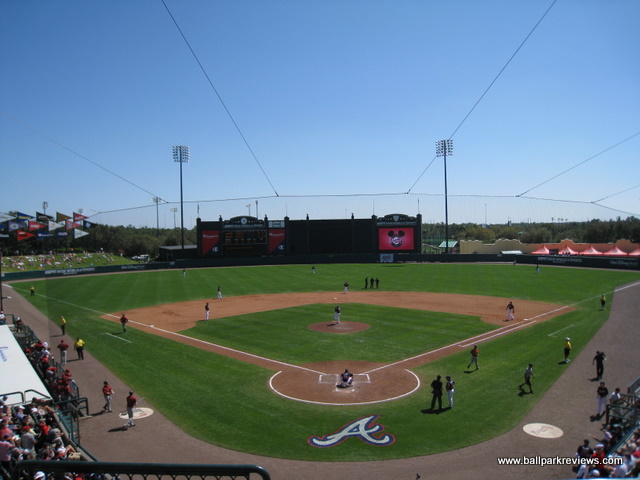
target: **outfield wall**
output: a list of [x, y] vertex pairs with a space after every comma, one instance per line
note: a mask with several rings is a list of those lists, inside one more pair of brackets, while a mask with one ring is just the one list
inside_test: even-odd
[[458, 254], [395, 254], [352, 254], [332, 255], [276, 256], [225, 258], [190, 259], [169, 262], [153, 262], [142, 264], [56, 269], [22, 272], [2, 273], [2, 281], [38, 279], [91, 274], [122, 273], [134, 271], [145, 271], [165, 269], [182, 269], [239, 266], [278, 265], [302, 265], [351, 263], [355, 264], [380, 263], [514, 263], [522, 265], [559, 266], [629, 270], [640, 270], [640, 257], [589, 257], [583, 256], [507, 254], [503, 255], [477, 254], [462, 255]]
[[404, 214], [391, 214], [382, 217], [374, 216], [363, 219], [332, 219], [313, 220], [308, 217], [303, 220], [291, 220], [288, 216], [281, 220], [261, 219], [249, 216], [234, 217], [228, 220], [204, 221], [197, 219], [197, 258], [229, 258], [271, 256], [293, 256], [394, 253], [420, 253], [422, 244], [422, 215], [411, 216]]

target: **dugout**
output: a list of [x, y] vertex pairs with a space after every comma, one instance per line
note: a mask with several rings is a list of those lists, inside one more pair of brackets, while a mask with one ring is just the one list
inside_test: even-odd
[[260, 219], [249, 216], [234, 217], [228, 220], [208, 221], [197, 220], [197, 258], [223, 258], [269, 256], [290, 256], [328, 254], [420, 253], [422, 241], [421, 215], [390, 214], [382, 217], [373, 216], [365, 219], [323, 219], [313, 220], [308, 217], [302, 220], [291, 220], [288, 216], [281, 220]]

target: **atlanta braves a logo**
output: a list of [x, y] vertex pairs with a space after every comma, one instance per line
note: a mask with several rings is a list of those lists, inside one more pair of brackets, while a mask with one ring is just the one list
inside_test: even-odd
[[396, 440], [394, 436], [389, 434], [385, 434], [373, 435], [386, 427], [375, 422], [381, 415], [371, 415], [356, 420], [349, 423], [344, 426], [337, 432], [320, 437], [316, 436], [309, 437], [308, 442], [311, 445], [317, 447], [331, 447], [340, 444], [349, 437], [356, 437], [369, 444], [379, 446], [385, 446], [393, 444]]

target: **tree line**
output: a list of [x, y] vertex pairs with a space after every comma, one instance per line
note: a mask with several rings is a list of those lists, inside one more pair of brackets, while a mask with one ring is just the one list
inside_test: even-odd
[[[621, 239], [627, 239], [635, 243], [640, 243], [640, 219], [633, 217], [623, 219], [619, 218], [607, 221], [593, 220], [586, 222], [564, 222], [480, 225], [474, 223], [452, 224], [448, 226], [450, 240], [478, 240], [484, 243], [493, 243], [498, 239], [516, 239], [528, 244], [555, 243], [565, 239], [570, 239], [577, 243], [612, 243]], [[68, 238], [62, 239], [54, 238], [32, 239], [17, 242], [14, 238], [0, 238], [0, 248], [5, 256], [81, 250], [96, 252], [102, 251], [130, 257], [138, 255], [148, 254], [153, 257], [157, 255], [161, 246], [172, 246], [181, 245], [182, 239], [180, 229], [160, 229], [145, 227], [96, 225], [88, 230], [89, 235], [76, 239]], [[444, 241], [445, 223], [436, 223], [422, 225], [424, 243], [439, 243]], [[184, 232], [185, 245], [193, 245], [197, 243], [197, 233], [195, 228]]]
[[[39, 239], [32, 238], [25, 241], [16, 242], [14, 238], [2, 238], [0, 242], [3, 255], [24, 255], [54, 252], [82, 251], [97, 252], [102, 251], [129, 257], [146, 254], [153, 256], [157, 255], [161, 246], [168, 246], [181, 245], [182, 237], [179, 229], [160, 229], [144, 227], [96, 225], [86, 231], [90, 234], [77, 239], [52, 237]], [[196, 243], [196, 227], [190, 230], [185, 230], [184, 237], [185, 245], [192, 245]]]
[[[517, 223], [484, 226], [472, 223], [448, 225], [449, 237], [453, 240], [478, 240], [484, 243], [493, 243], [498, 239], [515, 239], [527, 244], [556, 243], [566, 239], [570, 239], [577, 243], [613, 243], [621, 239], [626, 239], [634, 243], [640, 243], [640, 219], [633, 217], [623, 219], [619, 218], [610, 221], [593, 220], [583, 222]], [[444, 239], [444, 223], [423, 225], [423, 239]]]

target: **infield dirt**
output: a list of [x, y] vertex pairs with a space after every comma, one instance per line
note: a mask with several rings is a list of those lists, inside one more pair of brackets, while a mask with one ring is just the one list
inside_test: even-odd
[[[329, 334], [355, 334], [369, 327], [366, 323], [343, 321], [338, 325], [333, 322], [333, 306], [355, 303], [478, 316], [483, 322], [500, 327], [502, 334], [570, 312], [572, 308], [555, 304], [519, 300], [516, 304], [516, 320], [505, 323], [506, 313], [505, 308], [510, 299], [454, 294], [440, 294], [420, 292], [401, 292], [372, 291], [343, 293], [325, 292], [255, 295], [200, 300], [142, 308], [125, 312], [130, 322], [128, 326], [276, 371], [270, 382], [270, 388], [277, 394], [300, 401], [337, 405], [371, 403], [386, 401], [406, 395], [420, 387], [419, 379], [409, 369], [467, 348], [466, 342], [457, 342], [446, 347], [389, 365], [354, 361], [332, 361], [301, 365], [292, 365], [176, 334], [195, 326], [197, 322], [204, 321], [205, 303], [210, 305], [210, 322], [221, 318], [314, 304], [328, 304], [326, 321], [311, 323], [308, 328]], [[357, 376], [353, 388], [337, 389], [333, 378], [346, 368]], [[121, 313], [115, 313], [102, 317], [118, 323]], [[484, 337], [495, 335], [495, 331], [474, 338], [474, 343], [481, 343]]]

